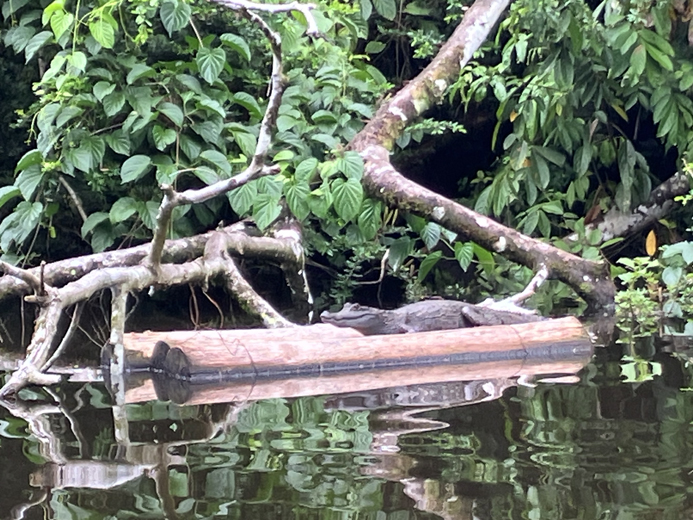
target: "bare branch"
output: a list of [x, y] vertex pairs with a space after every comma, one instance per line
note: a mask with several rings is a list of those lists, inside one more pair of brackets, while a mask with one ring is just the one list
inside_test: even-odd
[[41, 279], [30, 271], [16, 267], [4, 261], [0, 261], [0, 270], [4, 271], [5, 275], [14, 277], [26, 283], [33, 290], [35, 294], [42, 294], [44, 288]]
[[79, 196], [76, 192], [68, 182], [63, 175], [59, 175], [58, 179], [65, 189], [75, 205], [75, 207], [83, 221], [83, 222], [87, 220], [87, 215], [85, 211], [81, 200]]
[[311, 3], [307, 4], [303, 4], [298, 2], [293, 2], [286, 4], [263, 4], [242, 0], [212, 0], [215, 2], [223, 5], [231, 9], [236, 10], [242, 9], [250, 11], [260, 11], [274, 13], [293, 11], [300, 11], [306, 19], [308, 26], [306, 33], [311, 36], [319, 36], [320, 32], [311, 11], [316, 8], [316, 5]]

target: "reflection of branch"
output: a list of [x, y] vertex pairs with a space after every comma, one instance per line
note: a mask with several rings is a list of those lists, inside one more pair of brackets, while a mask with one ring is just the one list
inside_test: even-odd
[[58, 346], [53, 354], [45, 364], [45, 370], [51, 367], [62, 353], [71, 339], [75, 331], [78, 327], [79, 322], [84, 305], [81, 301], [75, 307], [68, 330], [64, 335], [59, 346]]

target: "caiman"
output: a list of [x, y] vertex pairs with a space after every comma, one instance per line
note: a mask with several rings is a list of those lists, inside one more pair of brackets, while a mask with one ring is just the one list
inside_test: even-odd
[[499, 310], [454, 300], [424, 300], [393, 310], [385, 310], [356, 304], [348, 303], [339, 311], [335, 313], [324, 311], [321, 315], [322, 322], [341, 327], [350, 327], [366, 335], [394, 334], [452, 329], [479, 326], [518, 324], [543, 320], [539, 315]]

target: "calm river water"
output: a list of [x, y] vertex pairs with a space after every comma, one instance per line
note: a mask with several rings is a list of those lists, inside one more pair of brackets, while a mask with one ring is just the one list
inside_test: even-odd
[[573, 382], [496, 380], [407, 387], [348, 395], [265, 400], [251, 403], [176, 405], [169, 402], [149, 402], [112, 409], [110, 396], [102, 385], [66, 385], [50, 393], [24, 390], [22, 401], [0, 408], [0, 518], [46, 519], [175, 518], [408, 520], [413, 519], [693, 519], [693, 369], [685, 353], [655, 349], [647, 342], [635, 352], [622, 344], [600, 349]]

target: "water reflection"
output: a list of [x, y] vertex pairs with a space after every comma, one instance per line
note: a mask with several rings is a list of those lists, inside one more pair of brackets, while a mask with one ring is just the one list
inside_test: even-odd
[[[374, 392], [270, 400], [248, 403], [183, 406], [160, 402], [126, 405], [115, 421], [106, 390], [96, 385], [64, 386], [52, 396], [23, 392], [24, 401], [0, 411], [0, 511], [9, 518], [120, 518], [357, 519], [510, 518], [557, 519], [677, 519], [693, 517], [691, 477], [693, 462], [691, 367], [681, 355], [660, 353], [633, 371], [631, 358], [620, 359], [619, 347], [600, 350], [575, 385], [540, 382], [518, 386], [514, 379], [400, 387]], [[117, 419], [127, 421], [128, 443], [116, 442]]]

